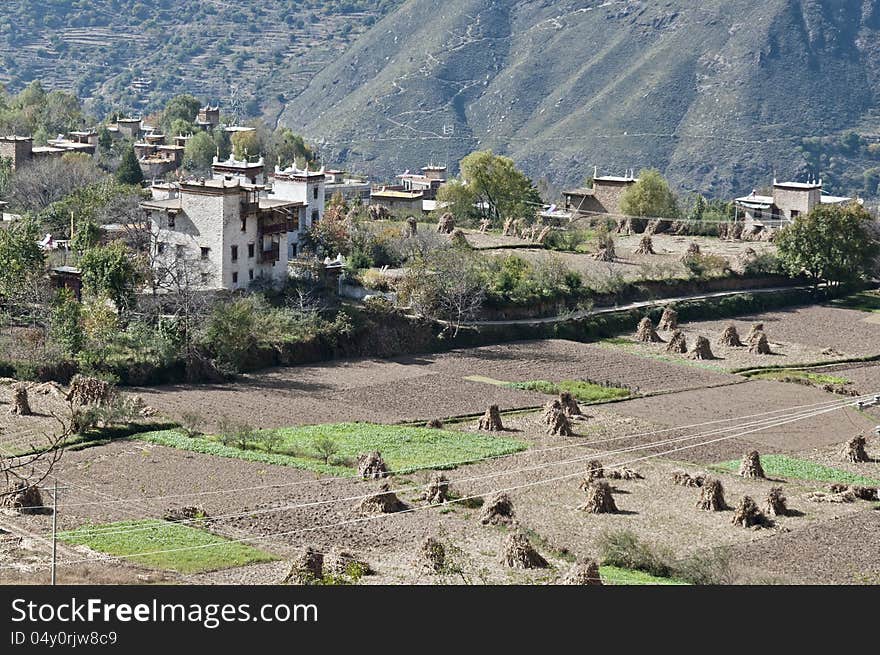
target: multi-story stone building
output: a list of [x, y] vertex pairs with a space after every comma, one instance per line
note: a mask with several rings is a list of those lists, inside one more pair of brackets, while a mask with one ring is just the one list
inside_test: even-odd
[[623, 176], [597, 176], [594, 170], [593, 184], [592, 188], [581, 188], [562, 192], [565, 200], [564, 209], [575, 218], [579, 215], [586, 216], [592, 216], [604, 214], [614, 215], [621, 214], [621, 198], [627, 189], [638, 181], [633, 172], [629, 171]]
[[851, 202], [853, 198], [829, 195], [822, 193], [822, 180], [805, 182], [778, 182], [774, 177], [771, 195], [758, 194], [754, 189], [749, 195], [734, 199], [739, 217], [751, 222], [765, 224], [769, 226], [777, 226], [794, 220], [797, 216], [809, 213], [813, 208], [821, 204], [840, 205]]

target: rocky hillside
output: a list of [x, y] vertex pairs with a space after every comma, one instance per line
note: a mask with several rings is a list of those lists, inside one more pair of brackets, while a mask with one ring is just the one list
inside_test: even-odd
[[863, 171], [880, 166], [880, 0], [649, 0], [528, 0], [408, 0], [364, 33], [286, 105], [279, 120], [323, 145], [325, 158], [379, 176], [431, 162], [454, 162], [473, 148], [490, 148], [513, 156], [535, 179], [545, 176], [568, 185], [578, 183], [597, 166], [606, 173], [652, 165], [664, 170], [681, 190], [694, 189], [721, 196], [767, 184], [775, 171], [784, 179], [820, 173], [833, 190], [853, 192], [872, 184]]

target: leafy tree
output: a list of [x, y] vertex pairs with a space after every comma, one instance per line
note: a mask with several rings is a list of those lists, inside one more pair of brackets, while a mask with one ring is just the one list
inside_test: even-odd
[[134, 305], [136, 288], [140, 280], [139, 267], [129, 248], [119, 240], [105, 246], [99, 246], [86, 251], [81, 258], [79, 264], [81, 269], [84, 287], [94, 295], [104, 294], [114, 302], [119, 310], [125, 310]]
[[62, 289], [58, 293], [53, 303], [50, 319], [50, 335], [68, 356], [76, 356], [83, 347], [84, 337], [80, 304], [68, 289]]
[[260, 155], [263, 151], [263, 144], [257, 131], [247, 131], [245, 132], [237, 132], [233, 134], [232, 139], [233, 153], [237, 160], [243, 160], [249, 157], [254, 157]]
[[775, 242], [777, 246], [779, 259], [784, 269], [791, 275], [805, 274], [813, 281], [814, 287], [823, 281], [834, 287], [861, 279], [870, 274], [876, 265], [876, 259], [880, 251], [876, 225], [869, 213], [856, 202], [844, 207], [833, 205], [818, 205], [809, 214], [799, 216], [790, 224], [781, 230]]
[[303, 165], [313, 160], [314, 156], [313, 152], [305, 142], [302, 136], [295, 134], [290, 128], [280, 127], [273, 132], [266, 150], [267, 163], [273, 166], [277, 164], [284, 168], [292, 164]]
[[175, 121], [182, 121], [191, 125], [195, 122], [198, 112], [201, 107], [201, 103], [194, 97], [188, 94], [182, 94], [174, 97], [167, 103], [162, 115], [160, 124], [167, 133], [172, 134], [176, 134], [176, 132], [170, 131]]
[[7, 229], [0, 229], [0, 296], [10, 298], [18, 296], [23, 290], [27, 280], [43, 272], [44, 255], [38, 244], [40, 235], [39, 227], [34, 221], [24, 220], [15, 223]]
[[477, 212], [481, 217], [490, 219], [497, 223], [510, 216], [533, 216], [537, 205], [541, 205], [541, 199], [531, 180], [523, 173], [517, 169], [512, 159], [495, 154], [490, 150], [472, 152], [460, 162], [462, 180], [478, 204]]
[[320, 435], [312, 441], [312, 447], [325, 464], [329, 464], [331, 458], [338, 453], [339, 449], [338, 445], [333, 439], [326, 435]]
[[439, 215], [448, 212], [453, 214], [456, 225], [466, 225], [473, 222], [476, 212], [475, 206], [476, 196], [468, 185], [459, 180], [454, 179], [449, 181], [437, 190], [437, 198], [439, 209], [435, 210], [435, 214]]
[[639, 174], [639, 179], [626, 190], [621, 198], [620, 206], [623, 213], [630, 216], [666, 218], [676, 218], [679, 213], [676, 198], [663, 177], [657, 169], [643, 169]]
[[200, 131], [187, 141], [184, 152], [184, 164], [186, 168], [199, 171], [208, 171], [211, 167], [217, 150], [217, 146], [211, 136], [206, 132]]
[[144, 176], [136, 155], [133, 146], [129, 146], [124, 153], [120, 165], [115, 174], [116, 179], [120, 184], [133, 185], [139, 185], [144, 181]]
[[82, 254], [98, 245], [101, 237], [101, 229], [93, 222], [88, 220], [83, 222], [77, 227], [70, 244], [75, 253]]

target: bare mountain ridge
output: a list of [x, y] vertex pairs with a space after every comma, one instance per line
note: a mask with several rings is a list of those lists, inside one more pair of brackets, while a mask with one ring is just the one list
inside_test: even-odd
[[[607, 172], [653, 165], [665, 171], [677, 186], [723, 196], [767, 183], [775, 170], [779, 178], [822, 174], [833, 191], [858, 191], [863, 169], [879, 165], [865, 149], [880, 130], [880, 0], [710, 0], [706, 2], [587, 1], [408, 0], [361, 36], [284, 107], [279, 121], [324, 144], [325, 158], [381, 177], [432, 161], [453, 163], [475, 148], [489, 148], [512, 156], [530, 175], [570, 184], [580, 182], [597, 165]], [[848, 155], [823, 144], [813, 155], [803, 153], [803, 138], [828, 137], [829, 143], [851, 129], [865, 135], [864, 144]]]

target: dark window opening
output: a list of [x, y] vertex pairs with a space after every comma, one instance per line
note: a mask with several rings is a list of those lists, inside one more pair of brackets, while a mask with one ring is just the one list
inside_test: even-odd
[[238, 272], [233, 272], [232, 275], [232, 282], [233, 284], [237, 284], [238, 282]]
[[255, 255], [255, 246], [252, 242], [251, 244], [248, 244], [248, 257], [252, 259]]
[[201, 247], [200, 251], [201, 253], [201, 259], [206, 261], [209, 257], [210, 253], [210, 248], [206, 247]]
[[233, 262], [237, 262], [238, 258], [238, 246], [236, 245], [232, 245], [231, 248], [231, 261]]

